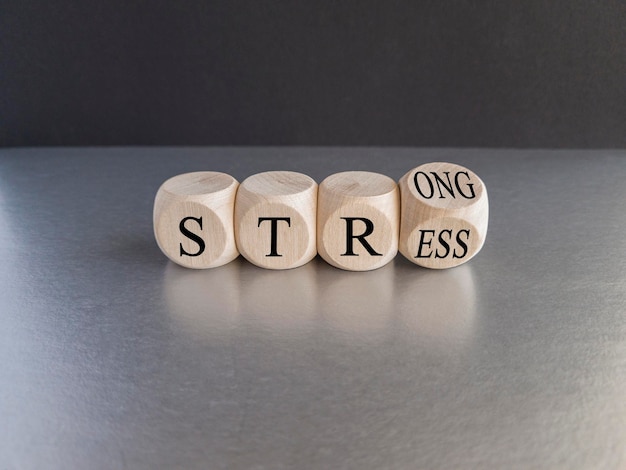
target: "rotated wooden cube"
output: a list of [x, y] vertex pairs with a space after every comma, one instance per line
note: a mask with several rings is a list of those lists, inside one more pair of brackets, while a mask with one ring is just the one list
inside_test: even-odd
[[163, 183], [156, 194], [153, 212], [154, 233], [158, 245], [164, 254], [175, 263], [190, 268], [201, 269], [221, 266], [233, 260], [239, 255], [235, 242], [233, 220], [235, 197], [239, 184], [231, 175], [215, 172], [195, 172], [174, 176]]
[[382, 174], [360, 171], [351, 171], [331, 175], [320, 184], [318, 200], [317, 242], [319, 255], [332, 266], [352, 271], [365, 271], [375, 269], [385, 265], [394, 258], [398, 250], [399, 216], [400, 212], [398, 187], [394, 180]]
[[429, 268], [440, 269], [453, 267], [468, 261], [478, 253], [483, 246], [487, 232], [489, 211], [487, 191], [481, 179], [473, 172], [461, 166], [451, 163], [435, 162], [419, 166], [411, 170], [401, 178], [399, 184], [401, 195], [401, 215], [399, 251], [408, 259], [414, 263]]
[[242, 182], [237, 194], [235, 208], [235, 235], [239, 250], [246, 259], [257, 266], [270, 269], [288, 269], [298, 267], [312, 260], [316, 255], [316, 218], [318, 185], [313, 179], [303, 174], [287, 171], [273, 171], [253, 175]]

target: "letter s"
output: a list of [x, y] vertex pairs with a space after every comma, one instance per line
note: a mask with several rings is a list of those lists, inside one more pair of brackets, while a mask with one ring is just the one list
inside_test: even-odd
[[197, 253], [189, 253], [185, 251], [181, 242], [180, 247], [180, 256], [186, 255], [187, 256], [193, 257], [201, 255], [205, 249], [205, 243], [200, 236], [197, 235], [188, 230], [185, 226], [185, 222], [188, 220], [192, 220], [196, 221], [202, 230], [202, 217], [197, 218], [193, 217], [186, 217], [182, 219], [179, 225], [180, 232], [185, 236], [198, 244], [199, 247]]
[[457, 232], [456, 240], [459, 245], [463, 250], [462, 254], [461, 255], [457, 255], [456, 250], [456, 248], [453, 253], [453, 258], [462, 258], [466, 255], [468, 251], [468, 247], [466, 243], [462, 241], [460, 237], [462, 233], [466, 233], [467, 234], [466, 239], [466, 241], [469, 241], [470, 234], [470, 230], [469, 229], [465, 229], [463, 230], [459, 230], [458, 234]]

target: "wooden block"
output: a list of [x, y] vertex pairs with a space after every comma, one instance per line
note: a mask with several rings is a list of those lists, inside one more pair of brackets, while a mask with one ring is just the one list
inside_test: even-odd
[[201, 269], [221, 266], [235, 259], [239, 254], [235, 243], [233, 221], [235, 197], [239, 183], [231, 176], [223, 173], [211, 172], [195, 172], [176, 176], [165, 181], [158, 190], [154, 203], [153, 218], [155, 238], [159, 247], [168, 258], [177, 264], [190, 268]]
[[270, 269], [288, 269], [298, 267], [312, 260], [316, 255], [316, 215], [318, 186], [313, 179], [303, 174], [286, 171], [273, 171], [253, 175], [243, 181], [237, 194], [235, 209], [235, 234], [238, 248], [246, 259], [257, 266]]
[[323, 259], [335, 267], [352, 271], [365, 271], [382, 267], [394, 258], [398, 250], [398, 241], [400, 206], [398, 185], [391, 178], [377, 173], [358, 171], [351, 171], [331, 175], [320, 184], [318, 200], [318, 217], [317, 236], [318, 252]]
[[456, 164], [436, 162], [423, 165], [411, 170], [400, 179], [401, 205], [400, 251], [407, 259], [421, 266], [437, 269], [450, 268], [466, 262], [478, 253], [484, 244], [488, 223], [488, 201], [487, 190], [478, 176], [469, 170]]

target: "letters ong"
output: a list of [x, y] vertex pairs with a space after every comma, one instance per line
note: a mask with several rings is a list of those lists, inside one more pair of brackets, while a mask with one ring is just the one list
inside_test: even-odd
[[[417, 171], [413, 179], [416, 190], [424, 199], [431, 199], [435, 194], [435, 186], [428, 174], [422, 171]], [[450, 181], [450, 171], [443, 172], [447, 180], [447, 185], [446, 183], [439, 174], [433, 171], [434, 172], [430, 172], [435, 182], [439, 194], [439, 198], [443, 199], [447, 197], [442, 192], [441, 185], [447, 192], [449, 197], [455, 198], [456, 197]], [[455, 187], [459, 195], [466, 199], [471, 199], [475, 198], [475, 193], [473, 188], [474, 184], [472, 183], [465, 183], [470, 194], [465, 194], [462, 187], [459, 182], [459, 176], [463, 175], [470, 181], [469, 173], [465, 171], [458, 171], [454, 178]], [[427, 182], [429, 189], [429, 194], [427, 197], [420, 186], [420, 179], [417, 177], [422, 176], [421, 181], [425, 180]]]
[[172, 261], [185, 267], [201, 269], [227, 264], [240, 254], [258, 266], [269, 269], [289, 269], [305, 264], [318, 254], [331, 265], [345, 270], [364, 271], [378, 268], [390, 262], [398, 252], [416, 265], [437, 269], [453, 267], [466, 262], [478, 253], [484, 244], [488, 223], [488, 200], [485, 185], [473, 172], [456, 164], [435, 162], [422, 165], [409, 171], [397, 183], [384, 175], [358, 171], [339, 173], [328, 177], [319, 185], [306, 175], [283, 171], [262, 173], [249, 177], [240, 184], [229, 175], [212, 172], [195, 172], [176, 176], [163, 183], [156, 195], [153, 215], [155, 238], [163, 253]]

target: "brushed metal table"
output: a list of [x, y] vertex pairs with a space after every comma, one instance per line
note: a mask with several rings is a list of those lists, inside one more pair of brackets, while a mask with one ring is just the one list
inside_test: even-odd
[[[52, 148], [0, 150], [0, 469], [76, 468], [347, 469], [554, 468], [571, 469], [626, 468], [626, 151], [326, 148]], [[291, 271], [266, 271], [241, 260], [213, 270], [193, 271], [174, 266], [159, 252], [152, 235], [151, 205], [160, 182], [178, 173], [201, 170], [225, 171], [240, 180], [256, 172], [281, 169], [304, 172], [319, 181], [331, 173], [347, 170], [378, 171], [396, 179], [417, 164], [439, 160], [456, 162], [474, 170], [485, 182], [490, 196], [490, 225], [484, 249], [468, 264], [446, 271], [426, 271], [398, 256], [393, 263], [373, 272], [351, 273], [334, 269], [319, 259]]]

